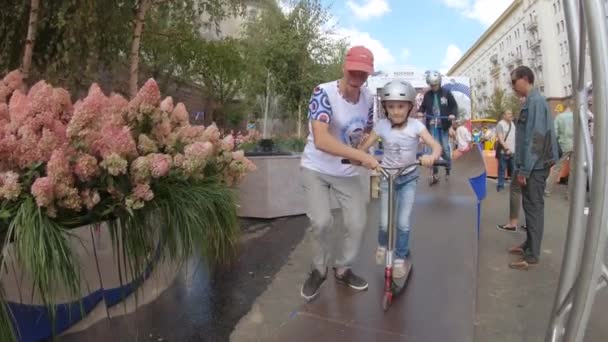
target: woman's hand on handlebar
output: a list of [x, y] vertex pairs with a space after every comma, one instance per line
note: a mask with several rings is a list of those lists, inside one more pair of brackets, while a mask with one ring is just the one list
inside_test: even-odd
[[379, 163], [377, 159], [373, 156], [369, 154], [365, 154], [364, 157], [359, 160], [360, 165], [369, 169], [375, 169], [379, 167]]
[[424, 155], [420, 157], [419, 162], [420, 160], [420, 165], [426, 167], [432, 167], [434, 163], [437, 159], [432, 155]]

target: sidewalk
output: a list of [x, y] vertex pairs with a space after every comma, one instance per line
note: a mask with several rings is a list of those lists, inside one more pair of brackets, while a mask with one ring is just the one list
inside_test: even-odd
[[[495, 189], [496, 185], [494, 181], [488, 180], [488, 196], [482, 206], [482, 227], [480, 236], [478, 293], [476, 342], [532, 342], [543, 341], [549, 321], [560, 272], [568, 220], [568, 203], [564, 198], [566, 186], [556, 186], [554, 193], [545, 202], [545, 227], [541, 260], [540, 264], [527, 271], [518, 271], [509, 269], [508, 264], [512, 258], [505, 250], [519, 243], [525, 238], [525, 232], [510, 233], [496, 229], [496, 224], [505, 223], [508, 215], [508, 191], [497, 193]], [[598, 295], [587, 332], [585, 341], [590, 342], [608, 341], [608, 327], [605, 316], [608, 311], [608, 294], [603, 290]], [[521, 213], [523, 219], [523, 209]]]
[[[468, 342], [474, 339], [475, 304], [477, 267], [476, 199], [468, 183], [468, 173], [473, 172], [473, 168], [464, 165], [454, 173], [449, 182], [429, 188], [424, 176], [420, 178], [412, 225], [412, 260], [414, 267], [405, 293], [396, 299], [389, 311], [384, 313], [381, 306], [383, 279], [383, 267], [375, 265], [374, 254], [376, 243], [378, 212], [377, 200], [368, 207], [368, 230], [358, 259], [353, 268], [369, 282], [369, 290], [361, 293], [336, 284], [331, 271], [321, 289], [319, 297], [307, 304], [300, 296], [300, 288], [310, 269], [310, 235], [301, 243], [292, 254], [288, 263], [278, 274], [265, 293], [257, 299], [248, 315], [242, 318], [231, 336], [231, 341], [313, 341], [317, 342], [332, 341], [435, 341]], [[338, 215], [335, 222], [342, 222]]]

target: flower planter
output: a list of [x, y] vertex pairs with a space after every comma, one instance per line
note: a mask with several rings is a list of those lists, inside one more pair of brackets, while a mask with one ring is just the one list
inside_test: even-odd
[[[238, 198], [239, 208], [238, 213], [240, 217], [263, 218], [274, 218], [288, 216], [301, 215], [306, 213], [306, 202], [301, 184], [300, 169], [300, 154], [283, 156], [247, 156], [256, 166], [256, 171], [249, 174], [238, 187]], [[362, 190], [366, 199], [369, 199], [370, 179], [369, 172], [363, 171], [360, 177]], [[331, 204], [332, 209], [339, 208], [337, 200], [332, 196]]]
[[[113, 246], [107, 224], [82, 226], [70, 231], [74, 235], [70, 240], [72, 251], [79, 261], [81, 272], [81, 295], [76, 298], [68, 296], [68, 290], [60, 287], [54, 300], [57, 305], [56, 320], [56, 335], [65, 332], [73, 332], [85, 329], [99, 320], [128, 313], [158, 297], [171, 283], [177, 274], [177, 267], [168, 261], [160, 261], [156, 264], [157, 259], [151, 256], [151, 261], [142, 274], [135, 277], [129, 275], [124, 269], [118, 270], [117, 264], [125, 265], [123, 255], [118, 256]], [[0, 276], [0, 280], [5, 291], [5, 297], [14, 318], [22, 342], [43, 340], [52, 336], [51, 320], [31, 279], [14, 257], [12, 246], [8, 247], [6, 272]], [[133, 293], [138, 290], [136, 305]]]

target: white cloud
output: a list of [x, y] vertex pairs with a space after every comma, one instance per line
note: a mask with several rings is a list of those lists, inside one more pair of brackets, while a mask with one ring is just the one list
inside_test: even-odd
[[344, 28], [336, 28], [336, 35], [340, 38], [344, 38], [348, 42], [349, 46], [362, 45], [371, 50], [374, 55], [374, 59], [375, 69], [379, 69], [383, 66], [395, 63], [395, 58], [392, 54], [389, 49], [384, 46], [381, 41], [378, 40], [371, 37], [369, 33], [359, 31], [353, 28], [348, 29]]
[[463, 54], [462, 50], [455, 45], [454, 44], [450, 44], [447, 48], [446, 50], [446, 54], [441, 64], [441, 68], [439, 71], [443, 74], [447, 74], [447, 73], [452, 66], [461, 58]]
[[277, 3], [283, 14], [288, 15], [289, 15], [294, 8], [295, 4], [293, 2], [286, 0], [277, 0]]
[[409, 50], [410, 49], [404, 48], [401, 52], [401, 57], [402, 61], [406, 61], [410, 56], [411, 54]]
[[453, 8], [459, 11], [464, 15], [469, 18], [477, 20], [486, 26], [490, 26], [508, 7], [514, 0], [443, 0], [443, 3], [448, 7]]
[[358, 0], [356, 1], [352, 0], [348, 0], [346, 4], [356, 17], [363, 20], [366, 20], [372, 17], [378, 17], [382, 16], [387, 13], [390, 12], [390, 8], [386, 0], [364, 0], [364, 4], [359, 4]]

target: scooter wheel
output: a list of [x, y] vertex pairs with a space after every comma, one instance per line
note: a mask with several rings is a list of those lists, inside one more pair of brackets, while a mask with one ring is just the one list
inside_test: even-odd
[[383, 310], [386, 311], [388, 310], [392, 303], [392, 294], [388, 293], [385, 293], [383, 297], [382, 304]]

